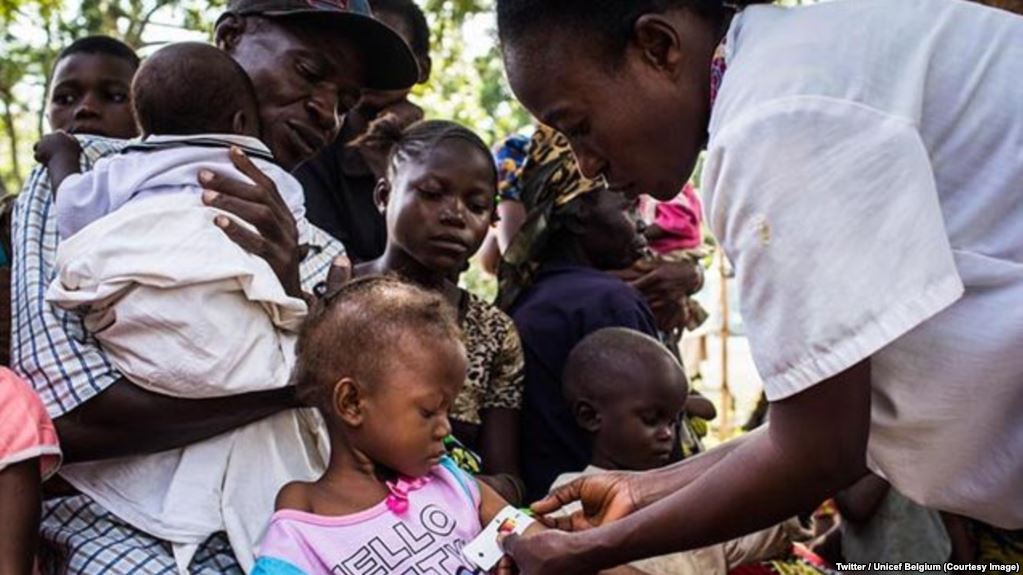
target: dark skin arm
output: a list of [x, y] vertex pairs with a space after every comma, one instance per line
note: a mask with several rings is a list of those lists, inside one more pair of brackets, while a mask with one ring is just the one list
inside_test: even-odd
[[[593, 518], [609, 519], [608, 509], [618, 503], [618, 515], [631, 514], [613, 523], [579, 533], [543, 533], [529, 538], [509, 538], [505, 546], [526, 575], [581, 574], [642, 558], [691, 549], [726, 540], [760, 529], [812, 508], [866, 473], [865, 457], [870, 418], [870, 361], [865, 361], [792, 397], [774, 403], [771, 424], [764, 432], [751, 434], [747, 440], [716, 460], [698, 477], [675, 478], [660, 472], [622, 476], [616, 486], [583, 497], [584, 511]], [[563, 502], [587, 491], [585, 477], [555, 492], [551, 497]], [[554, 505], [537, 505], [535, 510], [548, 513]]]
[[32, 575], [41, 508], [41, 491], [40, 464], [37, 457], [11, 465], [0, 472], [0, 516], [3, 520], [0, 524], [0, 575]]
[[676, 302], [688, 295], [692, 295], [701, 289], [703, 284], [703, 270], [697, 263], [688, 260], [672, 261], [657, 258], [638, 260], [632, 267], [614, 273], [643, 294], [652, 307], [659, 301], [667, 301]]
[[493, 275], [497, 275], [499, 268], [501, 256], [496, 237], [496, 228], [492, 228], [478, 252], [478, 260], [481, 267], [486, 273]]
[[519, 475], [518, 459], [519, 441], [519, 414], [517, 410], [502, 408], [493, 408], [482, 411], [481, 416], [483, 423], [480, 429], [478, 443], [483, 463], [483, 471], [488, 477], [479, 477], [513, 505], [521, 505], [526, 502], [521, 501], [523, 488]]
[[502, 257], [523, 224], [527, 214], [524, 206], [521, 202], [513, 200], [503, 200], [497, 205], [498, 221], [496, 227], [492, 229], [480, 252], [480, 261], [484, 270], [491, 274], [496, 274]]
[[[479, 482], [481, 499], [480, 506], [480, 519], [481, 525], [485, 526], [491, 522], [501, 510], [509, 504], [507, 500], [487, 483]], [[643, 575], [643, 572], [628, 566], [622, 566], [600, 571], [600, 575]], [[517, 572], [514, 565], [508, 558], [504, 557], [501, 562], [490, 572], [499, 575], [511, 575]], [[528, 527], [525, 531], [527, 535], [543, 531], [545, 527], [538, 522]]]
[[869, 473], [851, 486], [835, 495], [835, 501], [843, 519], [856, 523], [863, 523], [870, 520], [886, 496], [890, 488], [890, 484], [885, 480], [872, 473]]
[[183, 447], [245, 425], [297, 405], [292, 387], [218, 398], [196, 399], [178, 398], [157, 394], [143, 389], [122, 378], [95, 397], [55, 421], [67, 463], [145, 454]]
[[688, 415], [710, 421], [716, 418], [717, 412], [715, 407], [711, 401], [693, 390], [688, 397], [685, 404], [685, 408]]
[[951, 556], [951, 560], [960, 563], [970, 563], [975, 561], [977, 553], [976, 544], [967, 524], [969, 520], [961, 516], [954, 514], [942, 512], [941, 517], [950, 538], [952, 549]]
[[484, 463], [484, 472], [488, 474], [509, 474], [518, 477], [519, 423], [519, 414], [517, 410], [502, 408], [485, 409], [481, 414], [483, 423], [481, 427], [479, 442], [481, 453]]
[[64, 131], [57, 131], [46, 135], [37, 143], [34, 149], [36, 161], [47, 167], [51, 183], [52, 194], [56, 194], [61, 184], [69, 175], [80, 173], [80, 159], [82, 151], [80, 144], [74, 137]]
[[[113, 457], [146, 454], [185, 446], [231, 430], [297, 405], [292, 388], [286, 388], [218, 398], [198, 399], [174, 398], [145, 391], [122, 378], [103, 392], [55, 421], [67, 462], [86, 461]], [[259, 233], [244, 229], [225, 218], [217, 218], [217, 223], [234, 242], [268, 262], [290, 295], [305, 297], [301, 290], [298, 270], [301, 257], [294, 220], [272, 182], [265, 176], [238, 150], [232, 150], [231, 159], [238, 168], [256, 183], [251, 185], [214, 174], [200, 182], [210, 192], [204, 195], [204, 202], [234, 214], [255, 226]]]
[[703, 287], [703, 270], [699, 265], [689, 260], [679, 261], [670, 261], [658, 258], [649, 258], [637, 261], [631, 268], [614, 272], [618, 277], [627, 282], [643, 295], [655, 317], [659, 330], [670, 331], [681, 325], [685, 318], [681, 303], [686, 296], [694, 294]]

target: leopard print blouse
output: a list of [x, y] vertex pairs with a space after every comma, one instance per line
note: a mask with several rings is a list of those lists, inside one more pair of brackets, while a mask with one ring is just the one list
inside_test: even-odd
[[524, 357], [519, 337], [511, 319], [496, 307], [467, 292], [463, 292], [460, 317], [469, 365], [466, 384], [455, 400], [450, 413], [451, 418], [466, 423], [478, 425], [482, 424], [481, 413], [484, 409], [495, 408], [521, 409], [524, 384]]

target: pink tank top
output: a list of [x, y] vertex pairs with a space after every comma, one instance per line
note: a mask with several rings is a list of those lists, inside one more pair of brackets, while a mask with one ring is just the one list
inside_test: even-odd
[[420, 479], [400, 481], [391, 487], [392, 493], [386, 500], [362, 512], [343, 516], [331, 517], [290, 510], [279, 511], [274, 514], [259, 549], [259, 557], [252, 575], [302, 575], [473, 574], [477, 571], [462, 555], [462, 548], [482, 531], [479, 516], [480, 494], [476, 480], [468, 476], [446, 457], [430, 474]]

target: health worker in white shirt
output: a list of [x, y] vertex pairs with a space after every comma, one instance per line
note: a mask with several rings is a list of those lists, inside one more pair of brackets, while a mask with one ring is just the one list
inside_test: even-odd
[[613, 473], [579, 479], [533, 507], [547, 513], [575, 499], [586, 507], [561, 524], [576, 533], [550, 532], [504, 543], [526, 575], [588, 573], [650, 556], [700, 547], [759, 529], [813, 507], [872, 470], [918, 504], [980, 520], [1004, 529], [1023, 529], [1023, 17], [961, 0], [839, 0], [792, 8], [768, 5], [761, 0], [497, 0], [498, 27], [513, 92], [537, 118], [568, 136], [585, 176], [605, 178], [614, 190], [669, 199], [685, 184], [704, 148], [703, 189], [707, 222], [734, 266], [753, 355], [772, 406], [769, 426], [681, 464], [644, 474]]

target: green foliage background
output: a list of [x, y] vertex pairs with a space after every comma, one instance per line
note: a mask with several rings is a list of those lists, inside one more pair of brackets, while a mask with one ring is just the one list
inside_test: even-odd
[[[17, 192], [32, 165], [31, 147], [47, 129], [43, 113], [49, 73], [59, 49], [75, 38], [91, 34], [106, 34], [121, 38], [145, 55], [170, 38], [210, 39], [213, 24], [227, 0], [84, 0], [79, 2], [60, 0], [0, 0], [0, 110], [0, 192]], [[493, 0], [417, 0], [426, 12], [431, 25], [434, 72], [430, 82], [415, 89], [414, 99], [427, 110], [427, 116], [454, 119], [472, 127], [492, 142], [529, 124], [528, 115], [515, 103], [505, 83], [492, 19]], [[466, 34], [471, 32], [477, 41], [467, 43]], [[490, 41], [479, 43], [480, 36]]]
[[[91, 34], [108, 34], [122, 39], [145, 55], [169, 40], [212, 38], [212, 25], [228, 0], [0, 0], [0, 191], [0, 195], [18, 191], [32, 166], [31, 147], [47, 129], [43, 111], [50, 70], [60, 48], [74, 39]], [[415, 89], [414, 99], [426, 109], [428, 117], [453, 119], [471, 127], [493, 143], [528, 126], [530, 117], [513, 99], [504, 77], [493, 18], [494, 0], [416, 0], [423, 8], [431, 25], [433, 72], [430, 82]], [[812, 3], [820, 0], [777, 0], [782, 4]]]

